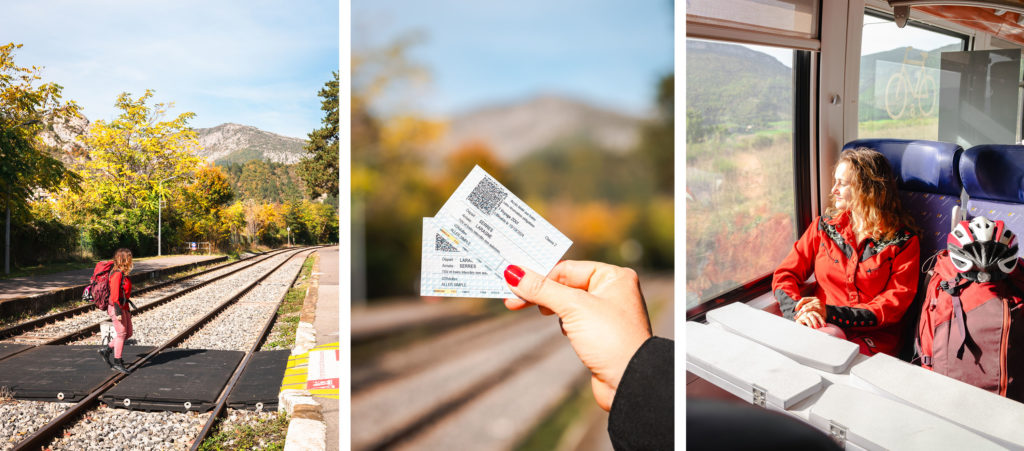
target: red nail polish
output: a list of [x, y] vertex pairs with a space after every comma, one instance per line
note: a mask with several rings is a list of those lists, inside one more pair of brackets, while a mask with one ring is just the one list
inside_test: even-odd
[[525, 275], [525, 271], [521, 268], [515, 265], [509, 265], [504, 272], [504, 277], [508, 284], [514, 287], [518, 286], [522, 278]]

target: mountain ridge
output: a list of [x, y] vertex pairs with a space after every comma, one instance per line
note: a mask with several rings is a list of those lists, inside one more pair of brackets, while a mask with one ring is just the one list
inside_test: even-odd
[[448, 129], [444, 136], [429, 149], [440, 155], [445, 155], [472, 141], [482, 141], [491, 146], [497, 158], [507, 162], [512, 162], [563, 139], [582, 136], [611, 151], [621, 153], [628, 151], [637, 143], [642, 119], [603, 108], [582, 100], [556, 94], [541, 94], [521, 100], [486, 105], [454, 115], [448, 119]]
[[208, 161], [219, 164], [240, 163], [256, 159], [287, 164], [295, 164], [308, 155], [303, 147], [307, 141], [301, 139], [280, 135], [251, 126], [228, 122], [214, 127], [193, 129], [197, 132], [200, 148], [197, 154]]

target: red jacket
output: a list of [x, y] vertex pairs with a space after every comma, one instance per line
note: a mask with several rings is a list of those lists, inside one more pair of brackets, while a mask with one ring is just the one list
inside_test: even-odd
[[[123, 273], [112, 268], [109, 279], [109, 302], [115, 305], [115, 309], [119, 312], [126, 309], [126, 305], [131, 294], [131, 282], [129, 278], [123, 276]], [[118, 288], [123, 283], [123, 290]]]
[[878, 352], [893, 354], [898, 347], [901, 330], [899, 322], [915, 296], [920, 272], [920, 247], [918, 237], [906, 231], [899, 232], [895, 239], [880, 243], [869, 237], [857, 244], [848, 211], [835, 218], [817, 217], [794, 245], [792, 250], [774, 273], [772, 289], [785, 317], [793, 320], [795, 304], [802, 298], [801, 289], [806, 287], [805, 281], [813, 274], [817, 282], [812, 294], [825, 302], [827, 311], [826, 321], [842, 328], [850, 341], [866, 344], [871, 353]]

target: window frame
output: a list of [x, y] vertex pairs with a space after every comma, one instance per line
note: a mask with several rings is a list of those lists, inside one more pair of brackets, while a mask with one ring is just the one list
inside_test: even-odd
[[[813, 124], [817, 122], [812, 114], [813, 100], [812, 92], [814, 75], [817, 71], [817, 62], [811, 51], [793, 49], [793, 102], [794, 106], [793, 135], [795, 222], [798, 237], [812, 220], [812, 142]], [[687, 321], [703, 321], [708, 311], [736, 302], [747, 302], [770, 292], [772, 272], [713, 297], [687, 310], [686, 315]], [[733, 43], [735, 42], [718, 40], [722, 42]]]

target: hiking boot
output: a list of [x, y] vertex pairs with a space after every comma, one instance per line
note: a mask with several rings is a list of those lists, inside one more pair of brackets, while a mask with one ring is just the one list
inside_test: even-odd
[[111, 368], [112, 364], [110, 358], [111, 353], [112, 349], [107, 346], [103, 346], [100, 350], [97, 351], [101, 356], [106, 364]]
[[124, 374], [130, 374], [130, 372], [124, 367], [123, 363], [123, 359], [119, 358], [115, 358], [112, 367], [111, 366], [112, 369]]

